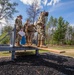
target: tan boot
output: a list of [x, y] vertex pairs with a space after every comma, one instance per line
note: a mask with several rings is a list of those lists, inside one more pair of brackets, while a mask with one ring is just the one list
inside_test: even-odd
[[20, 47], [21, 46], [19, 42], [17, 42], [15, 46]]
[[48, 47], [44, 44], [44, 40], [41, 40], [41, 42], [40, 47], [42, 48], [46, 48]]
[[17, 43], [16, 41], [15, 46], [19, 46], [18, 41]]

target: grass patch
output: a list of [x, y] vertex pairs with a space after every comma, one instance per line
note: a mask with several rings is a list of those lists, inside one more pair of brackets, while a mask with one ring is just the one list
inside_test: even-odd
[[7, 51], [2, 51], [4, 52], [0, 52], [0, 57], [4, 56], [2, 57], [7, 56], [9, 56], [7, 57], [12, 56], [10, 55], [12, 54]]
[[[34, 55], [35, 54], [35, 50], [26, 51], [28, 50], [24, 51], [20, 51], [22, 52], [19, 51], [19, 53], [17, 50], [16, 55], [24, 56], [25, 55]], [[44, 50], [39, 50], [39, 54], [48, 52], [50, 51]]]
[[50, 51], [47, 50], [39, 50], [39, 53], [46, 53]]
[[66, 49], [70, 50], [68, 49], [74, 49], [74, 46], [72, 45], [73, 46], [69, 45], [63, 45], [61, 46], [57, 45], [49, 46], [51, 45], [47, 46], [52, 49], [63, 50], [68, 50]]
[[72, 57], [74, 58], [74, 53], [73, 52], [71, 53], [64, 53], [60, 55], [63, 55], [67, 56]]

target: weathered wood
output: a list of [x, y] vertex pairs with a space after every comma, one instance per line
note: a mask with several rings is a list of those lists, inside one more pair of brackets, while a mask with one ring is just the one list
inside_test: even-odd
[[14, 51], [19, 50], [36, 50], [38, 48], [36, 47], [32, 47], [28, 46], [24, 47], [16, 47], [4, 46], [0, 46], [0, 51], [9, 51], [16, 50]]
[[36, 56], [40, 55], [39, 54], [39, 49], [36, 49]]
[[36, 50], [36, 54], [38, 57], [39, 53], [39, 49], [36, 47], [29, 46], [21, 47], [16, 47], [4, 46], [0, 46], [0, 51], [11, 51], [12, 52], [11, 55], [11, 60], [14, 60], [15, 56], [15, 51], [18, 50]]
[[12, 62], [15, 58], [15, 52], [16, 51], [12, 50], [11, 58]]
[[15, 43], [16, 35], [16, 26], [15, 26], [13, 31], [11, 32], [10, 33], [10, 45], [8, 46], [0, 46], [0, 51], [11, 51], [12, 52], [11, 55], [11, 60], [14, 60], [15, 56], [15, 51], [18, 50], [36, 50], [36, 55], [40, 54], [39, 53], [38, 51], [39, 51], [37, 47], [27, 46], [19, 47], [15, 47]]

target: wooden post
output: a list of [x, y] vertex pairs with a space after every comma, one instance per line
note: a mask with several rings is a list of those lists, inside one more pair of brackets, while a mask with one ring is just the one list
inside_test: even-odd
[[14, 27], [14, 45], [15, 47], [15, 43], [16, 35], [16, 24]]
[[[13, 32], [12, 30], [11, 39], [11, 46], [14, 47], [15, 45], [16, 33], [16, 27], [15, 25]], [[15, 50], [12, 50], [12, 54], [11, 56], [12, 62], [14, 60], [15, 56]], [[12, 49], [13, 49], [13, 48], [12, 47]]]
[[15, 55], [15, 50], [12, 50], [11, 60], [14, 61]]
[[36, 49], [36, 56], [40, 55], [39, 54], [39, 49]]

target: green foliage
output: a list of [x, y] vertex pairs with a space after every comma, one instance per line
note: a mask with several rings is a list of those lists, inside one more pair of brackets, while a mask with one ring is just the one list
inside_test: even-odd
[[9, 37], [6, 37], [6, 38], [2, 40], [1, 44], [8, 44], [9, 42]]
[[64, 43], [66, 31], [67, 31], [67, 27], [69, 23], [64, 21], [62, 17], [59, 17], [58, 21], [58, 25], [57, 28], [54, 33], [54, 37], [53, 35], [55, 41], [59, 44], [60, 42], [63, 43]]
[[12, 31], [13, 27], [11, 26], [5, 26], [2, 31], [2, 33], [7, 32], [8, 32]]
[[[72, 26], [71, 27], [67, 21], [66, 21], [61, 17], [60, 16], [57, 20], [57, 18], [53, 18], [53, 16], [51, 16], [46, 27], [48, 37], [47, 35], [47, 38], [46, 43], [53, 44], [63, 44], [70, 45], [74, 45], [74, 28]], [[50, 32], [48, 32], [48, 29], [50, 29]]]
[[64, 43], [67, 45], [74, 45], [74, 40], [66, 40]]
[[[55, 29], [57, 25], [57, 18], [53, 18], [53, 16], [51, 16], [46, 26], [46, 30], [47, 38], [47, 43], [53, 43], [51, 44], [55, 43], [53, 40], [53, 35], [55, 31]], [[52, 31], [48, 32], [49, 28], [51, 30]]]
[[[10, 37], [8, 36], [5, 37], [5, 35], [12, 30], [13, 28], [12, 26], [5, 26], [2, 31], [2, 35], [0, 36], [0, 40], [1, 40], [3, 37], [4, 39], [2, 41], [0, 41], [0, 44], [8, 44], [10, 42]], [[4, 38], [5, 37], [5, 38]]]
[[3, 33], [0, 37], [1, 42], [0, 40], [0, 44], [8, 44], [10, 40], [9, 41], [9, 36], [8, 36], [2, 40], [1, 40], [6, 34], [8, 33]]

